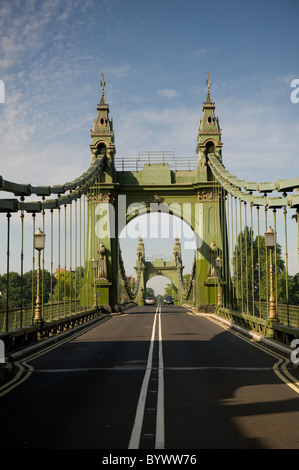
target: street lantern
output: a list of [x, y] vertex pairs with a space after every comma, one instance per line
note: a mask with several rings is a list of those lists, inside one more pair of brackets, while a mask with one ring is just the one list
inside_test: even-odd
[[40, 228], [35, 232], [34, 237], [34, 248], [38, 251], [40, 252], [41, 251], [45, 248], [45, 235]]
[[40, 260], [41, 252], [45, 247], [45, 235], [40, 228], [34, 233], [34, 247], [38, 252], [38, 259], [37, 280], [37, 291], [36, 304], [34, 320], [37, 323], [42, 323], [41, 309], [40, 292], [40, 279], [41, 275]]
[[93, 270], [96, 270], [98, 266], [98, 260], [94, 258], [91, 260], [91, 266]]
[[216, 260], [216, 267], [220, 270], [222, 267], [222, 259], [218, 256]]
[[91, 261], [91, 266], [94, 272], [94, 307], [97, 308], [97, 302], [96, 285], [96, 272], [98, 268], [98, 260], [94, 258]]
[[268, 249], [269, 247], [270, 253], [270, 296], [269, 315], [269, 319], [274, 320], [276, 319], [276, 314], [275, 303], [273, 285], [273, 274], [272, 257], [272, 253], [273, 249], [275, 246], [275, 242], [276, 234], [270, 226], [267, 231], [266, 231], [264, 235], [265, 239], [265, 244]]
[[265, 231], [265, 235], [264, 233], [265, 239], [265, 243], [266, 247], [267, 247], [272, 250], [275, 246], [275, 233], [271, 227], [271, 225], [266, 232]]

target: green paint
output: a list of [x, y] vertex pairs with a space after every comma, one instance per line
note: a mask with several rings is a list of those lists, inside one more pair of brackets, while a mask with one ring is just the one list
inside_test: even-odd
[[[217, 255], [224, 259], [228, 255], [223, 240], [227, 239], [225, 235], [225, 209], [222, 190], [209, 169], [207, 162], [212, 156], [221, 162], [221, 132], [218, 120], [215, 115], [215, 105], [210, 98], [210, 81], [208, 81], [208, 93], [202, 109], [203, 113], [199, 126], [196, 151], [197, 155], [196, 169], [191, 169], [186, 162], [186, 169], [176, 171], [164, 159], [157, 163], [149, 161], [140, 168], [140, 162], [136, 162], [136, 171], [115, 171], [115, 142], [112, 122], [109, 117], [109, 108], [104, 93], [105, 82], [102, 78], [102, 96], [97, 108], [97, 116], [93, 124], [90, 147], [93, 161], [103, 156], [107, 159], [105, 169], [88, 193], [88, 210], [86, 252], [86, 284], [82, 291], [89, 300], [93, 299], [93, 274], [91, 270], [91, 260], [99, 257], [98, 251], [101, 242], [105, 245], [106, 252], [105, 259], [106, 279], [96, 279], [99, 303], [114, 312], [119, 309], [119, 235], [124, 226], [135, 217], [143, 213], [161, 209], [162, 205], [166, 205], [170, 212], [186, 221], [194, 231], [198, 241], [196, 253], [195, 303], [197, 308], [208, 310], [217, 302], [217, 278], [211, 275], [212, 260], [210, 247], [213, 241], [217, 248]], [[148, 278], [160, 272], [168, 276], [179, 291], [178, 281], [172, 271], [173, 267], [145, 263], [142, 284], [144, 291]], [[141, 303], [142, 299], [139, 291], [137, 300]], [[136, 210], [136, 203], [140, 204], [139, 210]], [[221, 288], [224, 294], [223, 282]]]

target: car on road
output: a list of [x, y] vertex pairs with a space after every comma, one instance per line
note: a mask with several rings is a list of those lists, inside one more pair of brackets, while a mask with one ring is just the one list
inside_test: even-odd
[[145, 305], [155, 305], [156, 302], [154, 297], [147, 297], [145, 300]]
[[171, 305], [171, 304], [174, 305], [174, 300], [172, 296], [170, 295], [166, 295], [164, 299], [164, 304]]

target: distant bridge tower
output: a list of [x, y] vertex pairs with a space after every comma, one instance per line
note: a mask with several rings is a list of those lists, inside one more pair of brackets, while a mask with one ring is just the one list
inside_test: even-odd
[[182, 277], [183, 269], [181, 254], [181, 246], [178, 238], [176, 238], [173, 249], [173, 260], [168, 260], [164, 257], [154, 256], [149, 259], [145, 257], [145, 250], [143, 241], [140, 237], [137, 249], [137, 261], [135, 269], [136, 273], [136, 281], [138, 285], [138, 291], [135, 300], [139, 305], [143, 305], [146, 294], [146, 287], [149, 280], [157, 276], [164, 276], [169, 280], [176, 294], [176, 303], [182, 303], [183, 289]]

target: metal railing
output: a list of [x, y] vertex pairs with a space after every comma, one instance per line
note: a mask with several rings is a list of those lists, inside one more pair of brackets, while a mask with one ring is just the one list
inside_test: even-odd
[[[299, 306], [295, 305], [290, 305], [277, 303], [275, 306], [276, 308], [276, 317], [278, 322], [288, 326], [299, 328]], [[264, 301], [255, 301], [249, 300], [248, 304], [248, 308], [244, 309], [243, 312], [250, 315], [264, 319], [267, 319], [269, 316], [269, 303]], [[242, 312], [242, 306], [240, 301], [238, 304], [238, 311]]]
[[[10, 331], [34, 325], [32, 310], [32, 307], [27, 307], [22, 309], [18, 308], [9, 309], [8, 314], [6, 310], [0, 310], [0, 332]], [[44, 304], [43, 313], [43, 321], [47, 322], [62, 319], [68, 316], [88, 309], [89, 307], [79, 305], [79, 300], [69, 300], [63, 301], [55, 301]]]
[[145, 262], [150, 262], [163, 260], [161, 261], [173, 261], [173, 257], [169, 256], [162, 255], [159, 255], [155, 256], [146, 256], [145, 258]]
[[196, 170], [197, 166], [197, 156], [189, 157], [175, 157], [174, 152], [139, 152], [138, 157], [134, 158], [129, 157], [129, 158], [124, 157], [115, 159], [115, 167], [117, 171], [130, 171], [137, 172], [142, 171], [145, 165], [161, 164], [164, 166], [168, 166], [170, 170], [175, 171], [189, 171]]

